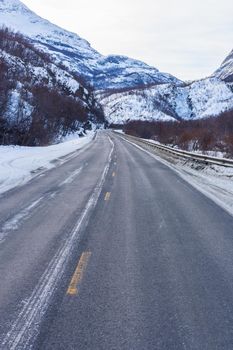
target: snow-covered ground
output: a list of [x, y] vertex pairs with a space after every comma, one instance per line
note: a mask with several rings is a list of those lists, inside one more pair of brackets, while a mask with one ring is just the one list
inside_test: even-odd
[[16, 186], [24, 184], [41, 171], [52, 168], [59, 164], [68, 160], [72, 155], [72, 153], [84, 147], [91, 142], [94, 136], [94, 132], [90, 132], [85, 136], [80, 138], [76, 135], [70, 136], [61, 143], [45, 147], [33, 147], [11, 146], [0, 146], [0, 194]]
[[199, 119], [210, 117], [217, 116], [223, 112], [233, 109], [233, 97], [232, 84], [228, 84], [214, 77], [194, 82], [190, 85], [182, 86], [170, 84], [163, 84], [147, 88], [137, 90], [114, 93], [110, 95], [97, 92], [96, 95], [103, 107], [107, 121], [114, 124], [123, 124], [131, 120], [152, 121], [168, 121], [180, 119], [188, 120]]

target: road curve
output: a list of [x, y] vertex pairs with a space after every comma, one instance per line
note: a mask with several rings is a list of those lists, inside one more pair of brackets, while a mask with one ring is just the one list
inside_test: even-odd
[[111, 133], [102, 131], [93, 143], [85, 150], [64, 164], [36, 178], [23, 187], [11, 191], [0, 198], [0, 271], [1, 275], [0, 294], [0, 342], [2, 350], [27, 349], [134, 350], [171, 350], [175, 349], [196, 350], [232, 349], [233, 339], [233, 218], [217, 205], [179, 177], [175, 172], [146, 153]]

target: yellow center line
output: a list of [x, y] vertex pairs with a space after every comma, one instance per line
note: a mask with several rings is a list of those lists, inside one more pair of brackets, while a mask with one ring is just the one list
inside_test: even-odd
[[105, 201], [109, 201], [111, 194], [111, 192], [107, 192], [104, 199]]
[[91, 252], [83, 252], [81, 256], [77, 267], [74, 273], [71, 281], [66, 294], [71, 295], [77, 295], [78, 293], [78, 286], [81, 282], [83, 277], [84, 272], [86, 268], [91, 255]]

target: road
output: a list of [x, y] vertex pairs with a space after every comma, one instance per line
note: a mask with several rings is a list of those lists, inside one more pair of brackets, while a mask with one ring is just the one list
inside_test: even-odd
[[195, 350], [233, 349], [233, 218], [217, 205], [179, 177], [175, 172], [145, 152], [110, 132], [100, 132], [95, 140], [84, 150], [80, 151], [65, 163], [38, 176], [25, 185], [10, 191], [0, 198], [0, 276], [0, 349], [74, 350], [155, 350]]

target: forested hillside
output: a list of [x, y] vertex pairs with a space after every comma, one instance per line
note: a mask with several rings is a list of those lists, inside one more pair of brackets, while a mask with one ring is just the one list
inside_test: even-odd
[[91, 122], [97, 123], [104, 123], [104, 118], [103, 113], [101, 108], [95, 100], [92, 92], [83, 86], [79, 78], [70, 72], [60, 64], [54, 63], [51, 56], [41, 51], [25, 38], [19, 34], [11, 32], [6, 28], [0, 29], [0, 144], [6, 144], [15, 143], [25, 145], [38, 145], [51, 143], [56, 141], [56, 139], [70, 132], [80, 130], [84, 130], [91, 127]]

